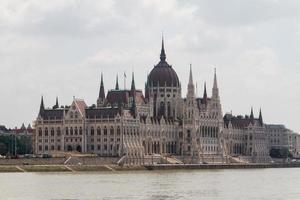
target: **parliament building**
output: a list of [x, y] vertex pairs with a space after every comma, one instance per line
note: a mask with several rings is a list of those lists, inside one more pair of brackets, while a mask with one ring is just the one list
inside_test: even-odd
[[120, 89], [117, 77], [115, 88], [106, 92], [104, 87], [103, 76], [101, 75], [99, 94], [95, 105], [89, 106], [83, 100], [74, 98], [70, 106], [59, 106], [58, 99], [52, 108], [46, 108], [42, 96], [39, 113], [35, 121], [34, 148], [36, 154], [49, 154], [55, 151], [74, 151], [86, 154], [96, 154], [100, 156], [113, 156], [118, 157], [125, 163], [133, 162], [139, 164], [150, 158], [163, 158], [170, 161], [201, 163], [206, 162], [217, 162], [221, 163], [230, 162], [269, 162], [268, 138], [261, 111], [258, 118], [255, 118], [252, 109], [249, 116], [234, 116], [230, 114], [223, 115], [217, 79], [217, 74], [215, 69], [211, 96], [209, 96], [205, 84], [202, 97], [196, 96], [192, 67], [190, 67], [189, 80], [187, 87], [187, 93], [183, 99], [182, 94], [182, 85], [173, 67], [167, 63], [163, 40], [162, 41], [160, 60], [147, 77], [144, 92], [135, 86], [134, 74], [132, 74], [131, 89]]

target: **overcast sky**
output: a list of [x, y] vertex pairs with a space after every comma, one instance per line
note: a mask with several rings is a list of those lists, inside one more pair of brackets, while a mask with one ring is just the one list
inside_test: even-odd
[[[99, 88], [100, 76], [102, 70], [106, 90], [114, 87], [116, 74], [122, 75], [126, 69], [127, 75], [127, 87], [130, 83], [131, 73], [134, 69], [137, 88], [143, 89], [147, 74], [159, 60], [162, 32], [164, 33], [167, 61], [172, 64], [181, 81], [184, 95], [186, 94], [189, 64], [193, 65], [194, 79], [198, 84], [198, 94], [203, 95], [203, 81], [207, 81], [210, 96], [213, 76], [213, 67], [217, 68], [221, 99], [224, 113], [231, 111], [235, 114], [249, 114], [252, 105], [257, 116], [261, 106], [263, 113], [264, 121], [268, 123], [280, 123], [300, 133], [299, 115], [300, 111], [300, 54], [300, 0], [228, 0], [224, 1], [214, 0], [118, 0], [0, 0], [0, 123], [12, 127], [30, 123], [37, 117], [41, 95], [43, 95], [46, 106], [53, 106], [57, 95], [61, 105], [71, 104], [73, 97], [82, 98], [90, 105], [96, 102]], [[123, 86], [123, 79], [119, 82]]]

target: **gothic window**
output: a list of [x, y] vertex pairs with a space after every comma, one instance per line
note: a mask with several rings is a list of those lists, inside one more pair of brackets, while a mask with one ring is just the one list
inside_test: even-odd
[[99, 126], [97, 129], [97, 135], [101, 135], [101, 130]]
[[57, 136], [60, 136], [61, 135], [61, 131], [59, 126], [57, 129]]
[[54, 136], [54, 128], [51, 128], [50, 134], [52, 135], [50, 136]]
[[104, 130], [104, 135], [107, 135], [107, 129], [105, 125]]
[[114, 129], [111, 125], [110, 131], [110, 135], [113, 135], [114, 133]]
[[79, 127], [79, 135], [82, 135], [82, 127]]
[[48, 136], [48, 128], [46, 126], [45, 131], [45, 136]]
[[42, 129], [40, 127], [38, 132], [40, 137], [42, 136]]
[[66, 133], [66, 135], [69, 135], [69, 130], [67, 126], [65, 131]]
[[70, 135], [73, 135], [73, 129], [74, 128], [70, 127]]
[[45, 151], [48, 151], [48, 145], [45, 145]]
[[120, 134], [121, 131], [119, 125], [117, 128], [117, 135], [121, 135]]
[[90, 134], [92, 136], [94, 136], [94, 127], [91, 127]]
[[75, 135], [78, 135], [78, 129], [79, 128], [75, 127]]

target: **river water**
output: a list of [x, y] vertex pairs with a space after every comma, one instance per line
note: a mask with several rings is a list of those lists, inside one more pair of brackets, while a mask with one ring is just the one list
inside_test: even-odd
[[61, 200], [112, 200], [161, 200], [165, 199], [204, 200], [300, 200], [300, 168], [292, 168], [290, 169], [263, 169], [207, 170], [197, 170], [187, 171], [183, 170], [175, 171], [141, 171], [119, 172], [83, 173], [0, 173], [0, 200]]

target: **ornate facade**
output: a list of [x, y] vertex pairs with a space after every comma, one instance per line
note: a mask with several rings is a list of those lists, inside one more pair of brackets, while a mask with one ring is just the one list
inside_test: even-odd
[[49, 153], [53, 151], [76, 151], [84, 153], [93, 153], [103, 156], [117, 156], [126, 158], [142, 159], [150, 155], [171, 156], [179, 160], [192, 158], [193, 162], [215, 161], [222, 162], [229, 162], [232, 156], [242, 156], [251, 157], [253, 162], [264, 162], [268, 160], [268, 145], [263, 146], [268, 143], [261, 114], [259, 120], [252, 117], [244, 119], [227, 115], [223, 118], [222, 109], [217, 81], [217, 75], [215, 70], [212, 95], [208, 96], [205, 83], [202, 98], [196, 96], [193, 78], [192, 67], [190, 67], [189, 81], [185, 98], [182, 98], [181, 83], [173, 67], [167, 63], [163, 40], [159, 63], [153, 68], [146, 81], [144, 93], [135, 87], [134, 75], [132, 75], [132, 81], [130, 90], [120, 90], [117, 77], [115, 89], [109, 91], [105, 94], [103, 79], [101, 74], [100, 89], [96, 105], [89, 106], [82, 100], [75, 98], [70, 106], [59, 107], [58, 100], [52, 109], [46, 108], [42, 97], [39, 114], [35, 122], [36, 133], [35, 138], [35, 144], [36, 154]]

